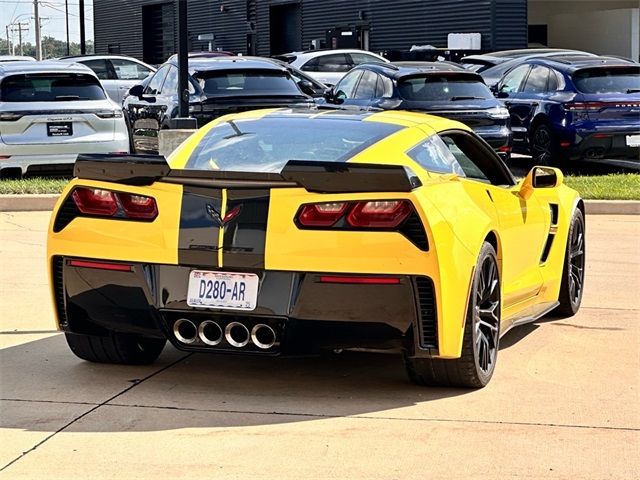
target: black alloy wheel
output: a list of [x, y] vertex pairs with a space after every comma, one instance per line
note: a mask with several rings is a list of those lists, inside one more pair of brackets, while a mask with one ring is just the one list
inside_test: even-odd
[[409, 377], [412, 382], [420, 385], [449, 386], [473, 388], [481, 388], [488, 384], [494, 372], [498, 354], [501, 311], [501, 299], [500, 278], [496, 252], [491, 244], [485, 242], [480, 252], [474, 274], [467, 311], [461, 355], [458, 359], [449, 359], [412, 357], [405, 351], [404, 356], [405, 366]]
[[585, 232], [585, 222], [583, 212], [578, 208], [576, 208], [571, 223], [567, 242], [559, 300], [560, 303], [557, 312], [565, 316], [573, 316], [579, 309], [582, 298], [584, 285], [585, 267], [585, 249], [586, 245]]
[[553, 143], [553, 136], [549, 127], [544, 124], [539, 124], [533, 132], [531, 140], [531, 152], [534, 163], [538, 165], [549, 166], [553, 164], [553, 156], [554, 152]]

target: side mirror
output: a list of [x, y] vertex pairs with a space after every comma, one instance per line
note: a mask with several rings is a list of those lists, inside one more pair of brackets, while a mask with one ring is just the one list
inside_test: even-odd
[[144, 89], [144, 85], [134, 85], [129, 91], [129, 95], [134, 96], [140, 98], [143, 96]]
[[559, 169], [550, 167], [534, 166], [523, 181], [519, 191], [520, 194], [525, 200], [529, 198], [535, 189], [540, 188], [552, 188], [560, 186], [563, 182], [563, 174]]
[[301, 91], [306, 94], [311, 96], [315, 96], [316, 92], [313, 85], [310, 81], [303, 79], [298, 82], [298, 85]]

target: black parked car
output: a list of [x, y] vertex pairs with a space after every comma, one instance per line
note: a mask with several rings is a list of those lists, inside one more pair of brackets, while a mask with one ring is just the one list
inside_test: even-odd
[[343, 77], [334, 88], [327, 92], [326, 99], [328, 106], [344, 109], [392, 109], [418, 111], [438, 115], [463, 122], [469, 126], [496, 150], [508, 156], [511, 145], [511, 132], [509, 122], [509, 113], [494, 96], [478, 74], [466, 70], [454, 64], [446, 62], [399, 62], [392, 64], [364, 64], [356, 67]]
[[[289, 71], [278, 62], [270, 59], [254, 57], [221, 56], [217, 57], [189, 57], [189, 115], [196, 119], [198, 128], [223, 114], [262, 108], [276, 108], [298, 106], [313, 106], [313, 100], [302, 91]], [[145, 84], [133, 87], [123, 102], [123, 107], [131, 135], [133, 152], [156, 153], [158, 149], [158, 130], [174, 128], [178, 109], [178, 73], [177, 58], [171, 57]]]

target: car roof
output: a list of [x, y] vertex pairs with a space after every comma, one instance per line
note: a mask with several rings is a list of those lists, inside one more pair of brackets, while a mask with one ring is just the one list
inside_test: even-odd
[[301, 51], [291, 52], [283, 54], [277, 55], [278, 57], [295, 56], [301, 56], [303, 55], [309, 58], [311, 58], [328, 54], [343, 53], [363, 53], [373, 55], [377, 57], [382, 57], [374, 52], [360, 49], [331, 49], [327, 48], [325, 49], [318, 49]]
[[36, 61], [36, 59], [32, 57], [28, 56], [5, 55], [0, 55], [0, 62], [19, 61]]
[[574, 51], [570, 49], [550, 48], [530, 48], [525, 49], [517, 49], [498, 51], [487, 54], [494, 57], [502, 58], [507, 57], [515, 58], [519, 56], [536, 55], [534, 54], [549, 53], [567, 51]]
[[[202, 57], [190, 58], [188, 64], [190, 73], [217, 70], [247, 70], [258, 69], [278, 71], [286, 71], [286, 68], [280, 63], [268, 58], [247, 56], [220, 56], [216, 57]], [[178, 65], [177, 56], [169, 59], [165, 64]]]
[[85, 65], [74, 63], [65, 63], [54, 60], [48, 60], [46, 61], [35, 62], [25, 61], [0, 63], [0, 75], [19, 74], [54, 73], [80, 73], [95, 76], [94, 71]]
[[381, 63], [367, 63], [356, 66], [354, 69], [366, 69], [371, 70], [397, 80], [401, 78], [411, 76], [423, 74], [434, 74], [451, 73], [458, 74], [463, 76], [476, 78], [478, 81], [483, 82], [482, 78], [479, 74], [469, 71], [458, 65], [447, 62], [410, 62]]
[[583, 68], [613, 66], [619, 67], [640, 66], [635, 62], [614, 57], [600, 56], [567, 56], [558, 58], [534, 58], [524, 63], [537, 64], [551, 66], [558, 70], [570, 73]]

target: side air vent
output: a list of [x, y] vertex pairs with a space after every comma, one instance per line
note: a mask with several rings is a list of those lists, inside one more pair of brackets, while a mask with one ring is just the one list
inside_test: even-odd
[[558, 205], [556, 204], [551, 203], [549, 204], [551, 215], [551, 225], [556, 226], [558, 223]]
[[546, 242], [540, 259], [540, 264], [544, 264], [547, 260], [553, 244], [553, 241], [557, 232], [558, 215], [559, 215], [558, 204], [549, 203], [550, 213], [550, 227]]
[[63, 278], [63, 271], [64, 259], [60, 256], [55, 256], [52, 261], [54, 290], [55, 302], [55, 306], [61, 328], [66, 328], [68, 324], [65, 305], [65, 296]]
[[414, 211], [408, 219], [400, 226], [399, 231], [407, 238], [419, 248], [424, 251], [429, 251], [429, 246], [427, 236], [423, 225], [417, 214]]
[[434, 287], [431, 279], [427, 277], [416, 277], [415, 283], [418, 302], [419, 322], [418, 326], [420, 343], [421, 348], [431, 348], [438, 349], [437, 319]]

